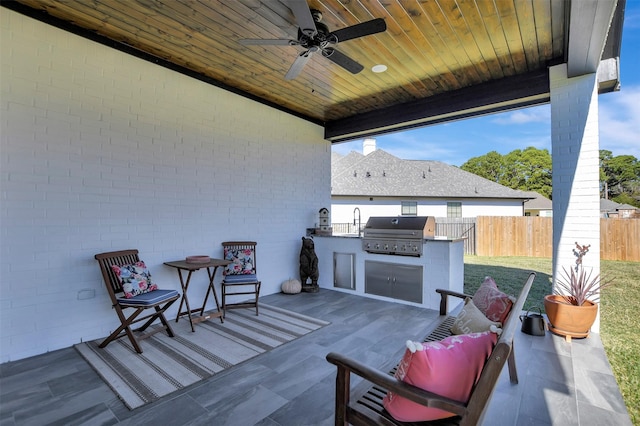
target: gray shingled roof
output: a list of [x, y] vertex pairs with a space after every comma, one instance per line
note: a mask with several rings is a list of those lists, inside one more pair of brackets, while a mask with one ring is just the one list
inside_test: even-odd
[[533, 191], [522, 191], [531, 198], [525, 205], [525, 209], [536, 210], [552, 210], [552, 201], [537, 192]]
[[621, 204], [611, 200], [607, 199], [602, 199], [601, 197], [600, 202], [600, 211], [607, 211], [630, 210], [634, 210], [638, 208], [628, 204]]
[[332, 156], [332, 196], [387, 196], [433, 198], [491, 198], [524, 199], [532, 198], [522, 191], [517, 191], [439, 161], [413, 160], [403, 160], [379, 149], [365, 156], [354, 151], [343, 157]]

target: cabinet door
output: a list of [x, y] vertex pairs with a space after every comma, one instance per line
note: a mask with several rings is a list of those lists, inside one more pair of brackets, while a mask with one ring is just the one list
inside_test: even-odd
[[392, 263], [372, 261], [365, 261], [365, 293], [388, 297], [416, 303], [422, 303], [423, 285], [422, 277], [423, 273], [423, 267], [419, 265], [408, 265]]
[[394, 297], [398, 299], [404, 300], [417, 303], [422, 303], [423, 287], [422, 279], [423, 277], [423, 267], [420, 266], [395, 264], [394, 266], [393, 281], [392, 285], [394, 289]]
[[393, 289], [391, 284], [393, 269], [393, 265], [389, 263], [372, 261], [365, 261], [365, 293], [388, 297], [393, 297]]
[[355, 253], [340, 253], [334, 252], [334, 287], [355, 290]]

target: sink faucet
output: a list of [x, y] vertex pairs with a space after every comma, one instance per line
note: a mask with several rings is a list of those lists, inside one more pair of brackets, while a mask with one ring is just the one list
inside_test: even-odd
[[356, 210], [357, 212], [357, 223], [358, 237], [362, 236], [361, 235], [361, 217], [360, 210], [357, 206], [355, 209], [354, 207], [353, 216], [354, 216], [353, 221], [353, 225], [356, 226]]

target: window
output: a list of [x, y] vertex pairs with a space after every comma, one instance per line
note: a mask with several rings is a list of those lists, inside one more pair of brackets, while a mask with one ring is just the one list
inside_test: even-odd
[[450, 218], [458, 218], [462, 217], [462, 203], [460, 202], [448, 202], [447, 205], [447, 217]]
[[416, 216], [417, 214], [417, 202], [415, 201], [403, 201], [401, 204], [401, 215], [407, 215]]

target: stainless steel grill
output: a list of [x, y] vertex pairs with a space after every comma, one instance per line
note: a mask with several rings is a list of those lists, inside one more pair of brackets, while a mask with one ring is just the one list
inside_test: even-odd
[[372, 253], [395, 255], [418, 256], [422, 256], [424, 239], [435, 235], [435, 218], [427, 216], [398, 216], [396, 217], [370, 217], [364, 229], [362, 244], [363, 250]]

